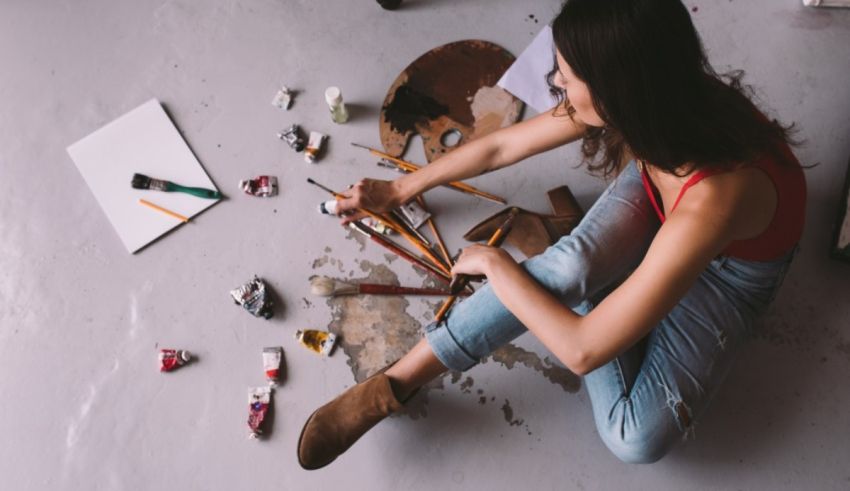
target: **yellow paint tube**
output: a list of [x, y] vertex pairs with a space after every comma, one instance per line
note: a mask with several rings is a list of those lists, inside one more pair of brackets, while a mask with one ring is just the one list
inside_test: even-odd
[[295, 337], [302, 345], [315, 352], [321, 355], [328, 355], [333, 349], [336, 339], [336, 335], [327, 331], [313, 330], [299, 330], [296, 332]]

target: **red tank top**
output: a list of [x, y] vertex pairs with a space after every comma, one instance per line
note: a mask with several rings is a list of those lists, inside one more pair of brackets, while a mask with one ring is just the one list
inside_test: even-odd
[[[791, 250], [801, 237], [805, 218], [806, 194], [806, 182], [802, 169], [787, 146], [782, 150], [794, 165], [789, 165], [777, 162], [771, 157], [765, 157], [749, 165], [760, 169], [771, 179], [777, 194], [777, 203], [774, 215], [767, 228], [756, 237], [731, 242], [721, 254], [751, 261], [767, 261], [776, 259]], [[673, 212], [687, 190], [704, 178], [731, 170], [732, 169], [708, 168], [697, 171], [683, 186], [671, 210]], [[666, 220], [656, 198], [654, 188], [646, 172], [640, 171], [643, 183], [650, 200], [662, 223]]]

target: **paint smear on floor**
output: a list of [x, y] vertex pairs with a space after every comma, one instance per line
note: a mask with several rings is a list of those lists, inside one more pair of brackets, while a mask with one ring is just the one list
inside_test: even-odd
[[[411, 300], [402, 296], [355, 295], [349, 296], [329, 297], [326, 301], [333, 317], [327, 329], [339, 336], [338, 346], [352, 371], [354, 382], [361, 382], [410, 350], [423, 336], [423, 326], [432, 319], [433, 312], [421, 320], [413, 317], [408, 311]], [[580, 378], [568, 370], [553, 363], [548, 357], [542, 358], [534, 352], [509, 344], [492, 353], [492, 360], [510, 370], [517, 366], [530, 368], [567, 392], [576, 393], [580, 387]], [[462, 393], [471, 395], [481, 404], [485, 404], [489, 395], [482, 389], [473, 390], [474, 381], [472, 377], [458, 372], [449, 372], [447, 375], [422, 388], [418, 394], [405, 405], [404, 413], [414, 419], [427, 416], [428, 395], [430, 391], [445, 388], [445, 384], [457, 385]], [[400, 285], [398, 277], [387, 264], [377, 264], [364, 260], [359, 262], [359, 271], [348, 271], [348, 281]], [[346, 269], [340, 261], [324, 255], [313, 262], [314, 269], [321, 268]], [[510, 410], [509, 424], [520, 427], [524, 420], [514, 418], [513, 411], [507, 401], [501, 410]], [[435, 311], [441, 303], [432, 300], [418, 299], [427, 305], [428, 311]], [[432, 278], [423, 274], [421, 286], [437, 286]]]

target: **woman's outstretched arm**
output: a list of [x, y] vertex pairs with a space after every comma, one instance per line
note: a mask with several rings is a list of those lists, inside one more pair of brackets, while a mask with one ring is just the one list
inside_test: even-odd
[[[417, 171], [403, 176], [393, 181], [363, 179], [344, 194], [348, 197], [339, 202], [338, 210], [341, 214], [362, 206], [377, 211], [387, 211], [434, 187], [450, 182], [473, 177], [511, 165], [533, 155], [579, 139], [585, 131], [585, 125], [576, 118], [553, 115], [553, 110], [530, 119], [496, 131], [488, 135], [461, 146]], [[350, 215], [347, 220], [360, 218], [356, 215]]]

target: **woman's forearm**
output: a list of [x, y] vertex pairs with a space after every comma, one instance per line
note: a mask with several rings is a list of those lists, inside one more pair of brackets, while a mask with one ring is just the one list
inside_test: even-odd
[[514, 164], [528, 157], [576, 140], [584, 133], [586, 126], [575, 118], [569, 118], [555, 115], [554, 110], [536, 116], [530, 119], [496, 131], [459, 147], [418, 171], [404, 176], [392, 182], [398, 197], [404, 202], [434, 187], [448, 183], [473, 177]]
[[488, 281], [502, 304], [539, 339], [555, 356], [571, 370], [578, 374], [586, 373], [591, 365], [587, 352], [581, 345], [580, 326], [582, 318], [560, 302], [550, 293], [532, 278], [519, 264], [512, 260], [494, 261], [487, 275]]

